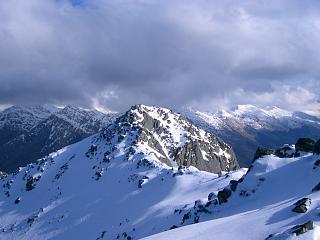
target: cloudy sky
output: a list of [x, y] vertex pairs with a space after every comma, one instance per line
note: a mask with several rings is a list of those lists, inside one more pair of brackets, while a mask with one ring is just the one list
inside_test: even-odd
[[103, 106], [115, 110], [123, 110], [136, 103], [152, 104], [170, 107], [196, 106], [204, 110], [212, 110], [234, 106], [238, 104], [274, 105], [292, 110], [302, 110], [320, 114], [320, 1], [296, 0], [217, 1], [207, 0], [28, 0], [0, 1], [0, 106], [25, 103], [44, 103], [61, 105], [72, 104], [83, 106]]

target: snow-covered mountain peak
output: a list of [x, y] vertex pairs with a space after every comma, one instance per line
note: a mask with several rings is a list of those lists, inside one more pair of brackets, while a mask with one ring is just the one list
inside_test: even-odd
[[127, 136], [136, 136], [134, 140], [124, 140], [127, 143], [131, 141], [138, 147], [154, 157], [159, 161], [171, 166], [194, 166], [202, 170], [213, 172], [227, 171], [236, 169], [238, 166], [235, 156], [231, 147], [223, 142], [213, 134], [207, 133], [203, 130], [193, 125], [183, 116], [168, 109], [156, 107], [151, 107], [143, 105], [136, 105], [116, 120], [115, 124], [108, 127], [105, 134], [108, 136], [114, 135], [116, 131], [122, 140]]
[[235, 108], [229, 111], [228, 110], [229, 114], [237, 116], [244, 118], [246, 117], [251, 118], [249, 117], [264, 118], [272, 117], [277, 118], [284, 117], [288, 117], [292, 116], [292, 112], [285, 110], [275, 106], [268, 106], [264, 108], [262, 108], [252, 105], [248, 104], [246, 105], [239, 105]]

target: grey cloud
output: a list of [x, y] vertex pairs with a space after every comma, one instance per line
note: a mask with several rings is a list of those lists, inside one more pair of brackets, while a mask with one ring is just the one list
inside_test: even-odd
[[[87, 106], [97, 102], [115, 110], [122, 110], [135, 103], [155, 104], [164, 106], [177, 107], [191, 104], [210, 109], [220, 106], [221, 101], [227, 106], [243, 103], [254, 103], [259, 97], [253, 98], [239, 97], [239, 91], [251, 96], [264, 95], [278, 96], [279, 92], [274, 86], [283, 85], [303, 90], [316, 100], [320, 98], [314, 87], [319, 79], [320, 21], [317, 1], [265, 1], [261, 2], [247, 1], [168, 1], [133, 1], [105, 0], [83, 1], [83, 4], [74, 6], [67, 0], [52, 1], [32, 0], [27, 1], [13, 0], [0, 2], [0, 104], [31, 103], [77, 104]], [[291, 108], [294, 100], [283, 98], [282, 105], [287, 108]], [[306, 104], [313, 100], [308, 98]], [[312, 83], [305, 85], [306, 80]]]

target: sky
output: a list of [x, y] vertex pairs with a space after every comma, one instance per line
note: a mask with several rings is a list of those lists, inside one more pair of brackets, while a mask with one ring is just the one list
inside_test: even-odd
[[190, 106], [209, 111], [225, 108], [233, 107], [239, 104], [252, 104], [260, 106], [276, 106], [291, 110], [304, 111], [320, 115], [320, 2], [304, 0], [259, 0], [253, 1], [207, 0], [20, 0], [0, 1], [0, 107], [16, 104], [51, 104], [62, 105], [71, 104], [87, 107], [103, 107], [118, 111], [122, 111], [137, 103], [175, 108]]

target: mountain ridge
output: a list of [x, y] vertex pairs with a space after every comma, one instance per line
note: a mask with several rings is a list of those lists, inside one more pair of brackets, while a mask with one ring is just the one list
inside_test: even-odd
[[[222, 175], [201, 171], [192, 166], [193, 149], [200, 149], [204, 146], [208, 146], [208, 151], [215, 150], [220, 146], [218, 140], [209, 133], [192, 125], [183, 117], [166, 109], [139, 105], [133, 107], [111, 124], [105, 127], [101, 132], [60, 150], [37, 162], [20, 169], [14, 174], [10, 174], [2, 178], [2, 188], [0, 192], [0, 208], [3, 214], [0, 215], [0, 238], [12, 238], [27, 239], [36, 237], [44, 239], [68, 239], [76, 237], [118, 239], [136, 239], [169, 229], [174, 225], [181, 223], [182, 217], [176, 210], [182, 208], [192, 208], [196, 199], [205, 198], [212, 192], [216, 192], [227, 185], [231, 179], [237, 180], [245, 173], [245, 169], [234, 170], [238, 167], [235, 160], [221, 154], [203, 161], [216, 161], [216, 168], [210, 169]], [[183, 156], [187, 163], [179, 162], [177, 156], [182, 153], [190, 153]], [[188, 145], [188, 141], [195, 145], [192, 149], [187, 151], [183, 146]], [[15, 213], [10, 217], [11, 210], [15, 208]], [[232, 151], [228, 148], [221, 151]], [[233, 166], [230, 160], [235, 161]]]
[[[101, 130], [103, 126], [109, 124], [116, 116], [116, 114], [105, 115], [96, 111], [88, 111], [72, 106], [67, 106], [61, 109], [57, 108], [53, 111], [41, 106], [14, 106], [0, 113], [0, 134], [3, 140], [0, 145], [0, 170], [7, 172], [14, 171], [18, 167], [23, 166], [65, 146], [76, 142]], [[44, 111], [37, 114], [34, 109]], [[27, 114], [28, 118], [23, 117]], [[16, 122], [21, 123], [16, 125]], [[3, 137], [8, 136], [7, 139]]]

